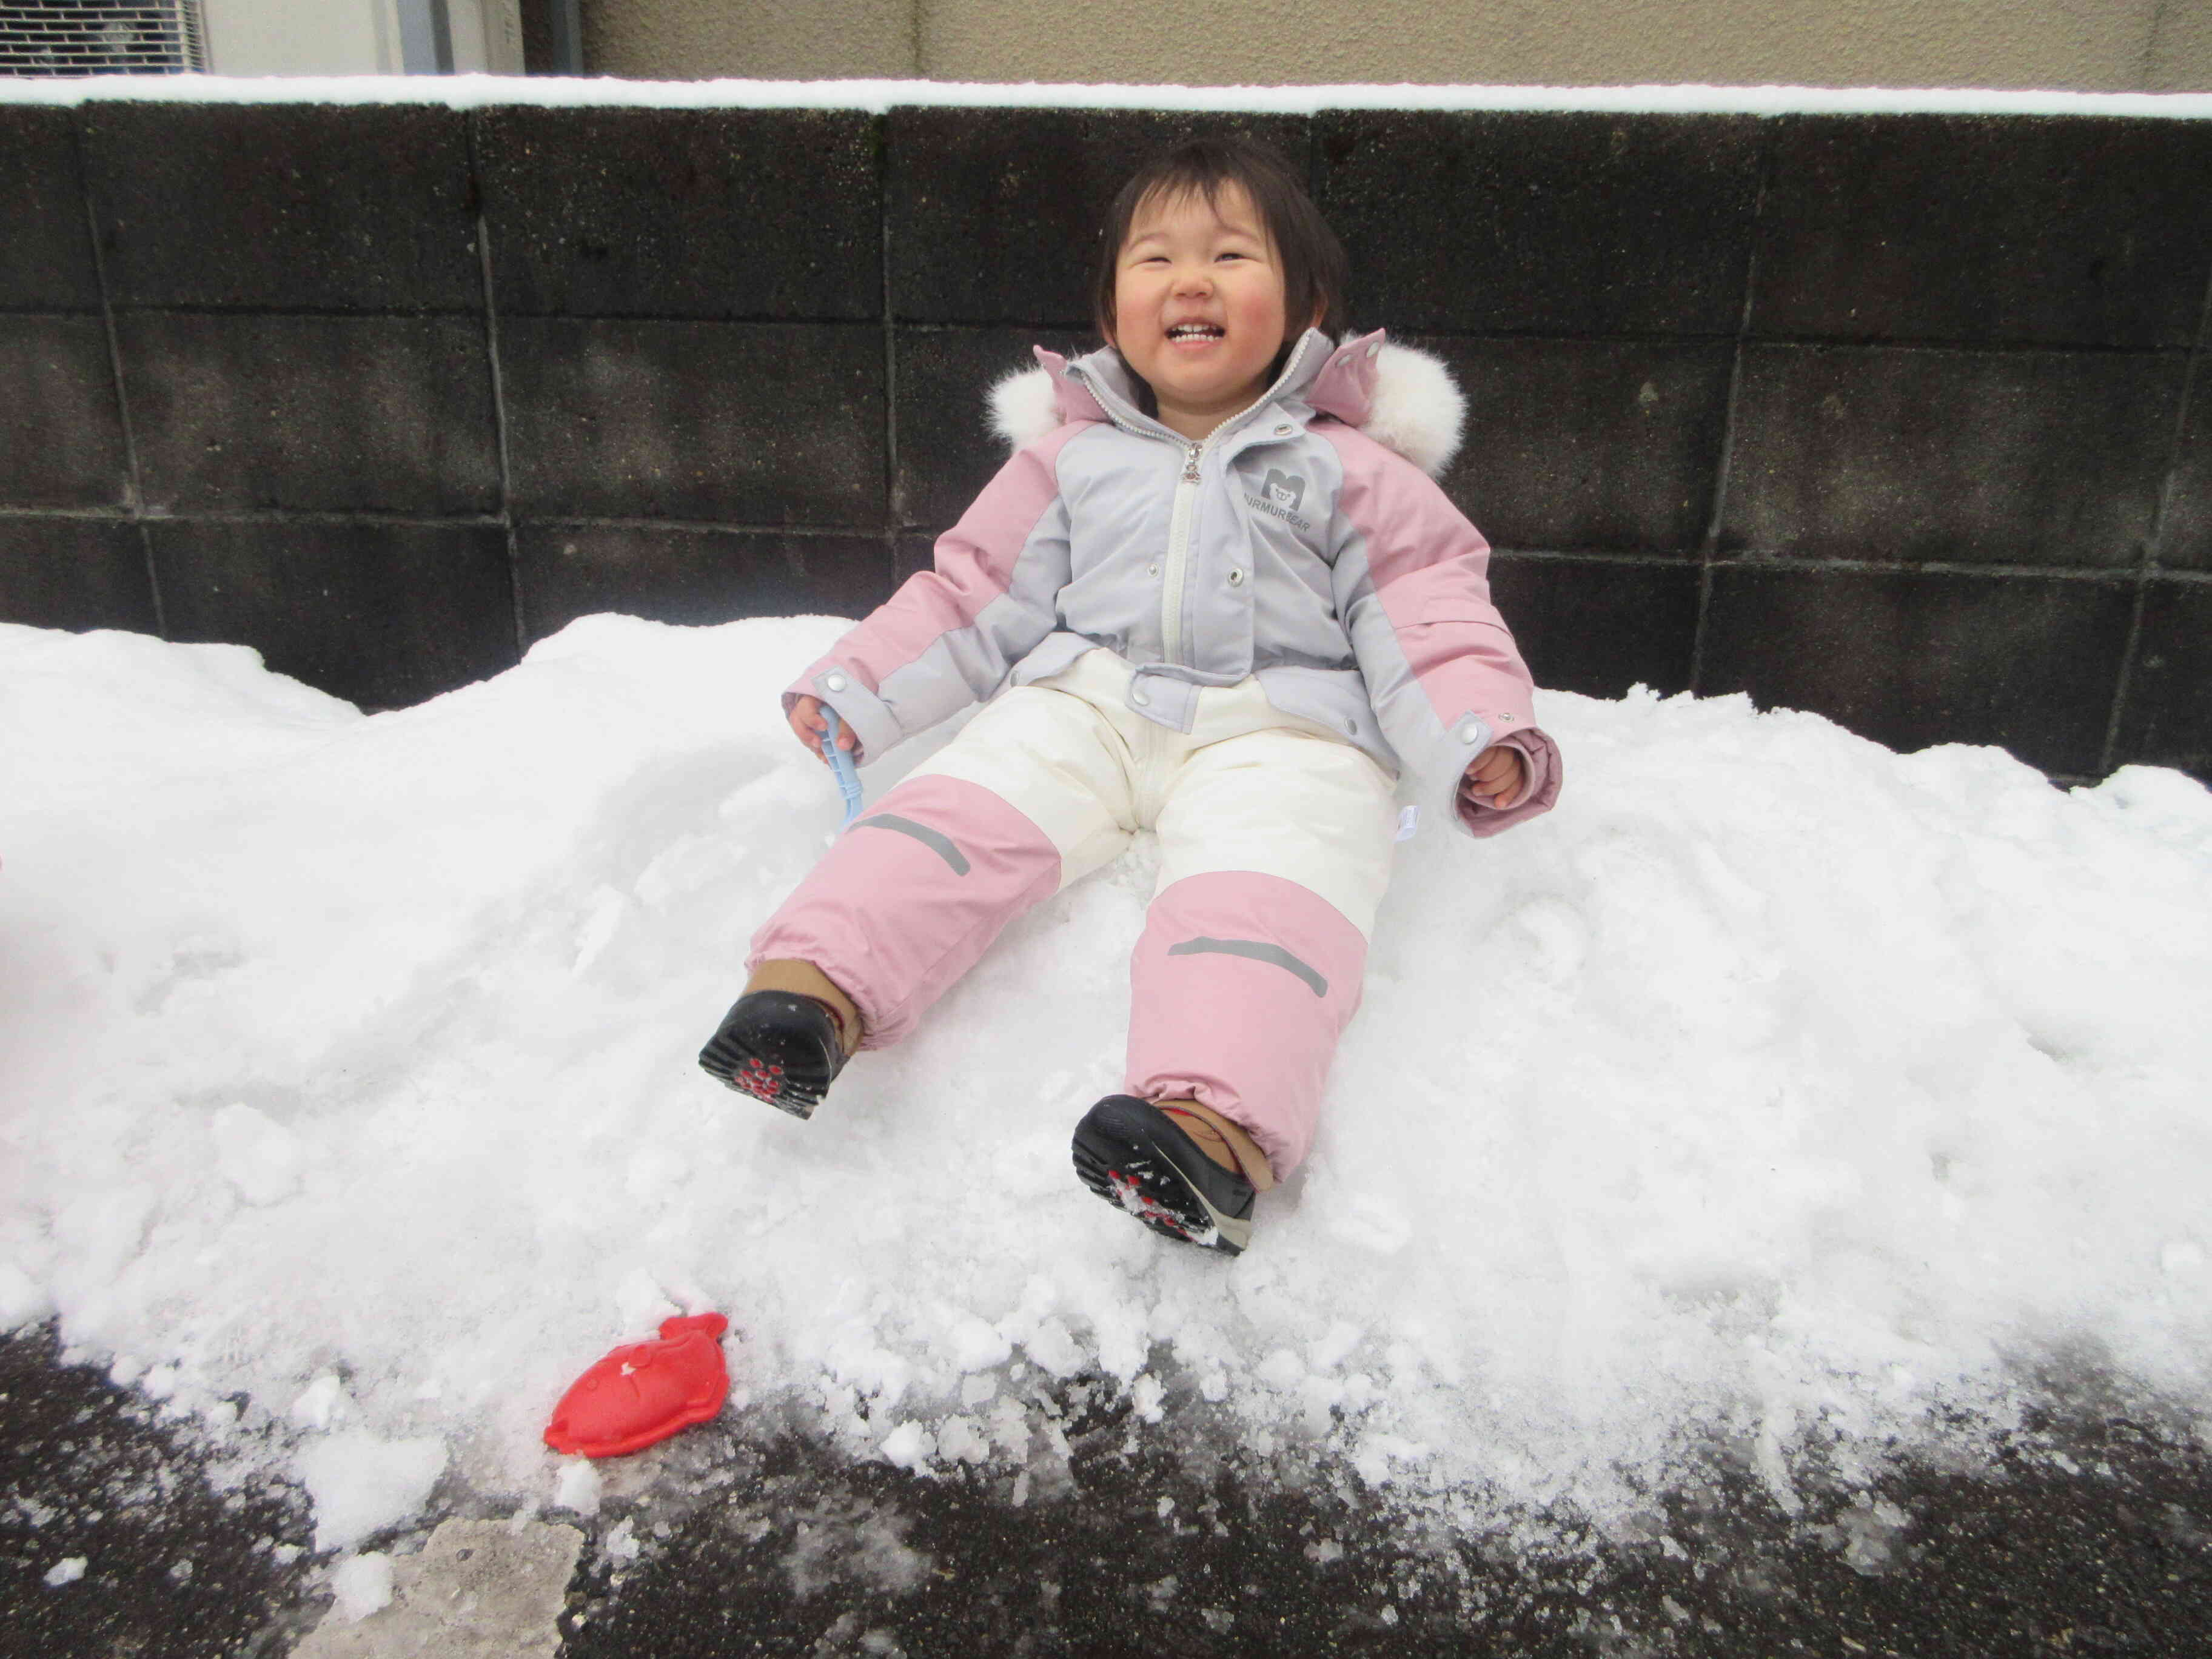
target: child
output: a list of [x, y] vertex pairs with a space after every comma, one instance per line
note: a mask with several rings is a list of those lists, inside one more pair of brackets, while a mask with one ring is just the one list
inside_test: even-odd
[[834, 710], [839, 746], [874, 757], [980, 699], [989, 706], [853, 825], [751, 941], [750, 983], [700, 1057], [727, 1085], [806, 1116], [853, 1052], [896, 1042], [1022, 910], [1112, 860], [1142, 827], [1156, 829], [1163, 867], [1135, 956], [1125, 1092], [1100, 1101], [1075, 1129], [1074, 1164], [1085, 1184], [1166, 1236], [1234, 1255], [1249, 1243], [1255, 1196], [1289, 1176], [1310, 1147], [1330, 1057], [1359, 1000], [1365, 951], [1395, 839], [1395, 772], [1474, 836], [1548, 810], [1561, 781], [1556, 748], [1532, 723], [1530, 678], [1487, 592], [1486, 543], [1432, 483], [1458, 441], [1459, 395], [1431, 359], [1344, 331], [1345, 254], [1291, 170], [1257, 144], [1236, 139], [1188, 142], [1154, 160], [1124, 186], [1106, 227], [1094, 303], [1107, 347], [1070, 363], [1052, 353], [994, 391], [999, 428], [1018, 449], [918, 574], [783, 694], [793, 730], [819, 754]]

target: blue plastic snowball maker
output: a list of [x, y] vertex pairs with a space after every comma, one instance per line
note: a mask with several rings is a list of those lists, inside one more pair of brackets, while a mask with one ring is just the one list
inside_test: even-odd
[[852, 823], [861, 808], [862, 792], [855, 764], [849, 752], [836, 743], [842, 725], [835, 711], [824, 703], [822, 709], [828, 726], [823, 738], [823, 751], [829, 759], [844, 803], [844, 816], [839, 827], [841, 830]]

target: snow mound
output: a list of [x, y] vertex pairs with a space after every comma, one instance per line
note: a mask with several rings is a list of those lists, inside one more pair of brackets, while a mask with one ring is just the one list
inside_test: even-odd
[[[1214, 1413], [1254, 1451], [1324, 1444], [1373, 1485], [1602, 1512], [1701, 1437], [1741, 1443], [1785, 1507], [1808, 1447], [1832, 1460], [1951, 1409], [2002, 1408], [2024, 1365], [2075, 1353], [2196, 1412], [2212, 1413], [2212, 794], [2179, 774], [2136, 768], [2067, 794], [1997, 750], [1953, 746], [1900, 757], [1815, 717], [1727, 699], [1541, 697], [1570, 776], [1557, 812], [1486, 843], [1427, 830], [1405, 846], [1310, 1165], [1261, 1206], [1255, 1249], [1236, 1262], [1168, 1247], [1075, 1184], [1066, 1137], [1084, 1109], [1119, 1085], [1127, 972], [1152, 874], [1144, 848], [1020, 921], [902, 1048], [860, 1058], [811, 1124], [720, 1090], [693, 1057], [738, 986], [746, 935], [811, 864], [840, 817], [836, 788], [783, 728], [775, 692], [844, 625], [811, 617], [684, 629], [605, 616], [577, 622], [495, 680], [374, 718], [272, 674], [245, 649], [0, 626], [0, 1316], [58, 1315], [64, 1342], [128, 1380], [157, 1366], [169, 1413], [277, 1425], [317, 1503], [321, 1548], [351, 1547], [419, 1510], [450, 1458], [479, 1487], [543, 1494], [557, 1477], [538, 1433], [562, 1389], [604, 1350], [685, 1307], [726, 1311], [738, 1409], [794, 1411], [842, 1446], [926, 1473], [967, 1463], [1049, 1468], [1066, 1446], [1032, 1400], [1038, 1381], [1103, 1376], [1148, 1436]], [[588, 1482], [567, 1476], [559, 1501], [588, 1511]], [[871, 769], [872, 796], [912, 754]]]

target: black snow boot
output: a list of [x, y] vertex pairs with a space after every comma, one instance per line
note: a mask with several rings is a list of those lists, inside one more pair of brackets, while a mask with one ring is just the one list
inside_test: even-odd
[[1165, 1111], [1137, 1097], [1117, 1095], [1103, 1098], [1085, 1115], [1074, 1132], [1073, 1151], [1075, 1169], [1085, 1186], [1164, 1236], [1233, 1255], [1241, 1253], [1250, 1240], [1255, 1188], [1243, 1175], [1218, 1166]]
[[815, 998], [783, 991], [761, 990], [740, 997], [698, 1056], [702, 1067], [729, 1086], [801, 1118], [808, 1118], [847, 1061], [837, 1018], [830, 1005]]

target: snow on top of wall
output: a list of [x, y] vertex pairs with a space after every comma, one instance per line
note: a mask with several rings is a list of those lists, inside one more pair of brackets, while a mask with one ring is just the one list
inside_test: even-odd
[[1653, 85], [1579, 88], [1355, 84], [1287, 87], [951, 82], [915, 80], [760, 81], [732, 79], [674, 82], [488, 76], [264, 77], [173, 75], [0, 81], [0, 103], [72, 104], [118, 100], [193, 102], [441, 104], [459, 109], [506, 105], [696, 108], [830, 108], [883, 112], [895, 106], [1097, 108], [1308, 113], [1330, 109], [1577, 111], [1693, 113], [1947, 113], [2212, 118], [2212, 94], [2087, 93], [2050, 90]]

